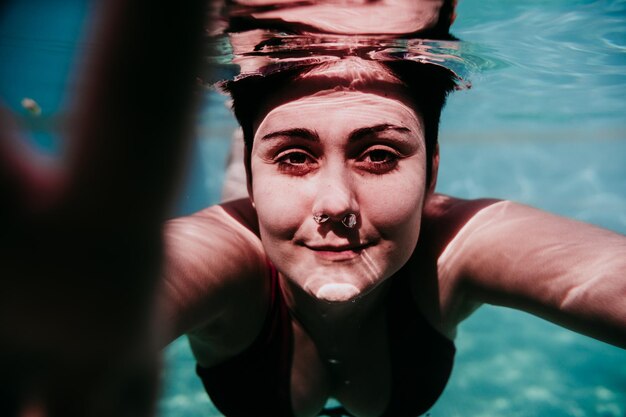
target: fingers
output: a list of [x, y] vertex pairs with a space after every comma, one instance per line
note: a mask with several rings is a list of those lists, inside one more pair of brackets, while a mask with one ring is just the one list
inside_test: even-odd
[[29, 147], [24, 141], [19, 138], [19, 129], [8, 110], [0, 106], [0, 194], [3, 202], [0, 206], [0, 223], [7, 236], [7, 227], [14, 227], [22, 223], [22, 218], [45, 210], [58, 195], [62, 178], [62, 173], [58, 166], [54, 165], [52, 159], [47, 160]]
[[[84, 90], [77, 102], [69, 163], [71, 183], [68, 188], [69, 197], [75, 210], [87, 221], [95, 214], [106, 224], [151, 224], [162, 219], [171, 200], [173, 189], [191, 131], [192, 113], [196, 73], [205, 25], [205, 1], [194, 0], [181, 3], [141, 1], [128, 2], [117, 0], [108, 3], [97, 39], [99, 47], [89, 65]], [[100, 218], [102, 213], [107, 213], [107, 219]]]
[[[131, 409], [133, 415], [150, 415], [154, 364], [148, 363], [144, 373], [130, 369], [138, 360], [127, 352], [138, 352], [137, 357], [153, 357], [151, 314], [155, 282], [159, 275], [160, 230], [157, 224], [165, 214], [189, 135], [196, 68], [199, 59], [205, 16], [205, 1], [192, 0], [175, 3], [111, 0], [102, 1], [102, 20], [81, 93], [68, 126], [71, 144], [65, 167], [47, 169], [17, 144], [17, 129], [9, 127], [9, 114], [0, 110], [0, 226], [13, 227], [15, 233], [0, 232], [0, 276], [4, 277], [0, 303], [0, 340], [0, 386], [7, 369], [17, 369], [26, 384], [5, 395], [5, 387], [0, 388], [0, 403], [7, 394], [17, 408], [27, 406], [42, 392], [45, 410], [73, 406], [78, 412], [57, 415], [119, 415]], [[136, 409], [127, 405], [123, 383], [133, 382], [138, 372], [137, 388], [146, 387], [147, 394]], [[94, 362], [111, 371], [111, 376], [90, 373], [85, 379], [80, 372]], [[49, 368], [27, 370], [28, 362], [50, 364]], [[111, 403], [108, 387], [117, 392], [120, 402]], [[108, 406], [116, 412], [104, 413], [89, 410]], [[74, 380], [83, 383], [84, 392], [76, 393]], [[23, 226], [14, 227], [18, 216]]]

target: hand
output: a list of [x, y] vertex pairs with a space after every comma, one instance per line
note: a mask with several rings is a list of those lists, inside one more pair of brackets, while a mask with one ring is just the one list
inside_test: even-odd
[[118, 0], [102, 2], [95, 48], [87, 66], [64, 139], [68, 151], [52, 164], [42, 165], [38, 156], [20, 144], [9, 114], [0, 108], [0, 283], [0, 415], [101, 416], [151, 415], [154, 404], [157, 365], [153, 308], [160, 267], [161, 243], [161, 224], [168, 212], [189, 135], [194, 83], [204, 26], [206, 1], [195, 1], [176, 4]]

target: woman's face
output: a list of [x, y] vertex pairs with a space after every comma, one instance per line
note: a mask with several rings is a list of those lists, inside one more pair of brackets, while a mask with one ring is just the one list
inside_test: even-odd
[[[252, 197], [258, 214], [261, 236], [267, 254], [279, 271], [309, 294], [326, 301], [347, 301], [370, 290], [397, 271], [407, 262], [417, 244], [426, 183], [426, 156], [422, 118], [405, 101], [371, 93], [352, 91], [324, 91], [276, 106], [258, 123], [251, 153]], [[349, 213], [357, 215], [357, 224], [352, 228], [346, 227], [341, 221]], [[314, 220], [315, 213], [330, 216], [329, 221], [319, 224]]]

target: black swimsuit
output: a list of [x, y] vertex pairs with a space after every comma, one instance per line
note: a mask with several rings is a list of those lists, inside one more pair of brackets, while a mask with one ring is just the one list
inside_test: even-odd
[[[250, 417], [257, 416], [280, 417], [292, 417], [290, 390], [290, 381], [293, 347], [292, 319], [281, 293], [277, 270], [269, 264], [271, 279], [270, 302], [268, 314], [261, 332], [253, 344], [242, 353], [211, 368], [203, 368], [198, 365], [196, 370], [215, 406], [227, 417]], [[438, 332], [420, 315], [411, 295], [407, 280], [400, 276], [394, 276], [388, 306], [388, 329], [390, 348], [392, 382], [391, 397], [383, 417], [415, 417], [427, 411], [439, 397], [447, 383], [452, 368], [455, 352], [454, 344]], [[351, 415], [342, 407], [324, 410], [320, 415], [330, 416]]]

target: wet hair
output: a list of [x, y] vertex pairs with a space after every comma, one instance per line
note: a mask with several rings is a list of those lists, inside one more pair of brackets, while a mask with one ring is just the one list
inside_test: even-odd
[[[410, 99], [416, 110], [422, 116], [424, 124], [427, 168], [427, 184], [430, 184], [433, 156], [437, 145], [440, 116], [448, 95], [456, 86], [454, 74], [439, 66], [408, 61], [386, 61], [378, 64], [379, 69], [374, 71], [354, 65], [349, 66], [348, 73], [339, 73], [331, 70], [322, 75], [326, 84], [330, 83], [339, 87], [362, 89], [380, 80], [396, 88], [400, 87], [404, 95]], [[261, 115], [267, 105], [278, 92], [291, 84], [318, 77], [320, 67], [326, 64], [313, 65], [277, 71], [268, 75], [255, 75], [246, 77], [239, 80], [226, 82], [221, 85], [221, 89], [232, 97], [232, 109], [242, 129], [248, 161], [251, 152], [254, 135], [254, 123]], [[316, 87], [312, 86], [311, 94]], [[328, 68], [334, 65], [330, 63]]]

